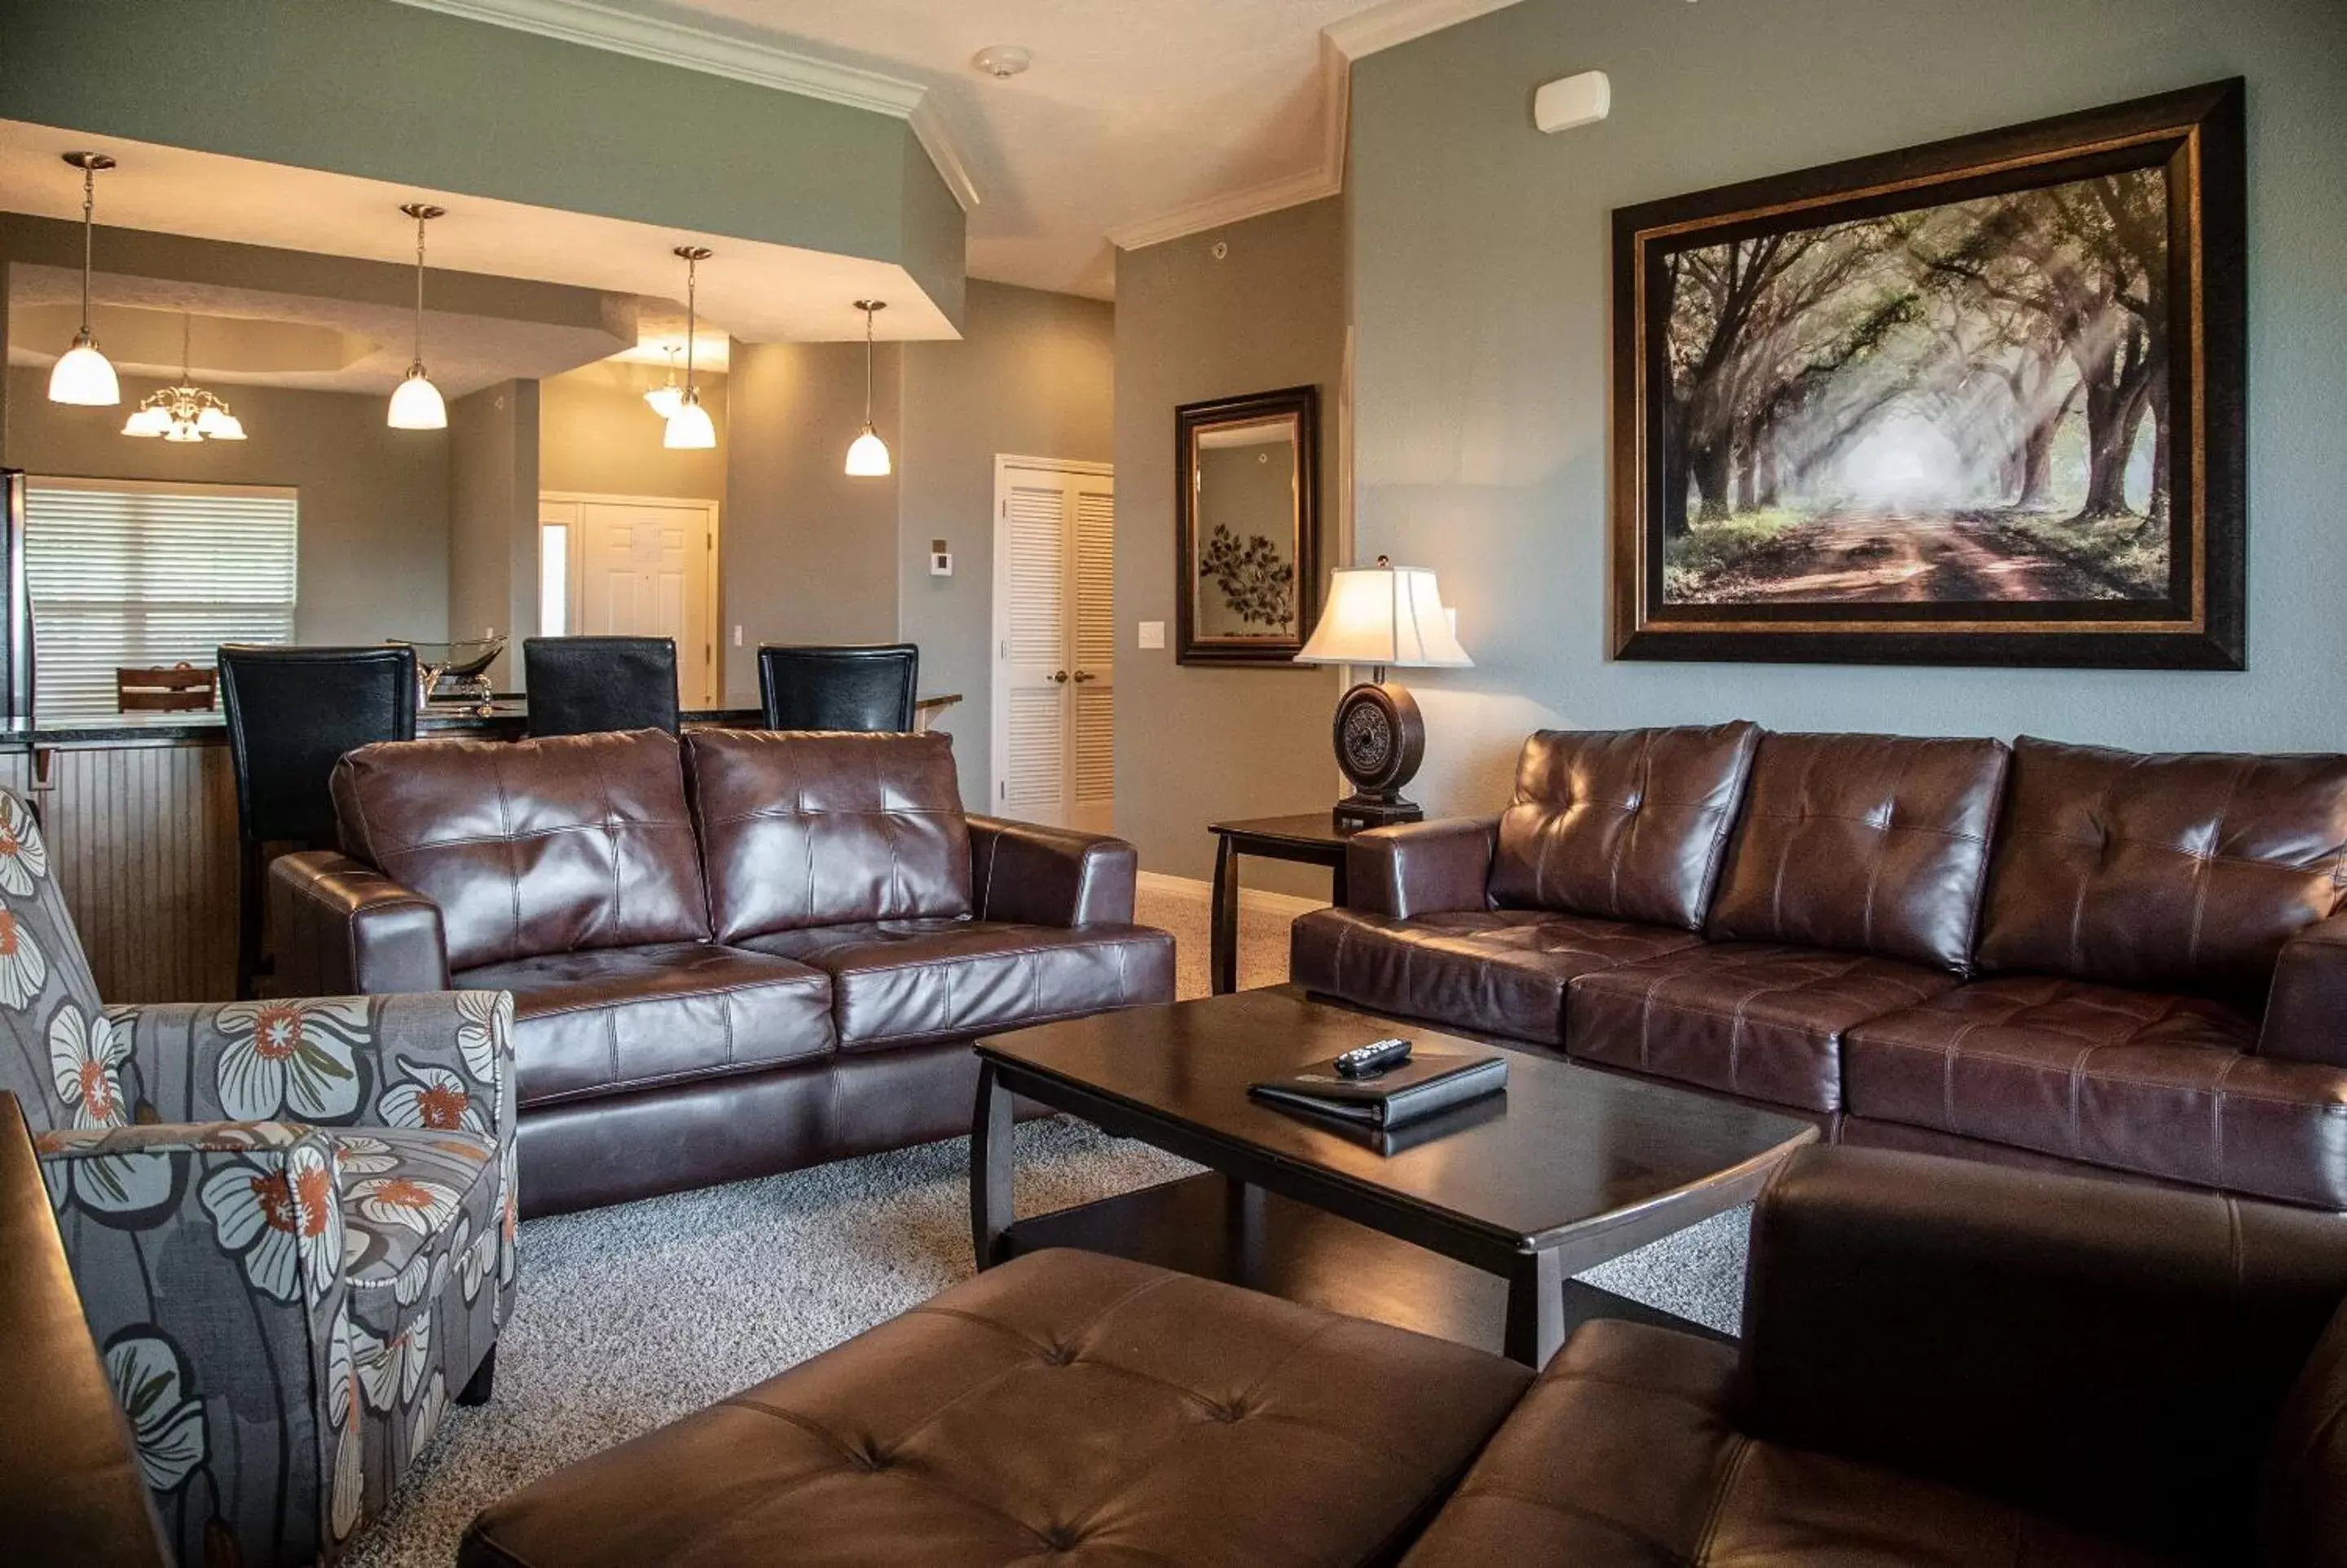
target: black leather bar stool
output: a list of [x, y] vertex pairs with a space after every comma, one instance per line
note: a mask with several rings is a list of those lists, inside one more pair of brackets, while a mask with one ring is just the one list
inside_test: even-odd
[[918, 648], [912, 644], [859, 646], [762, 646], [759, 651], [760, 688], [765, 724], [768, 729], [851, 731], [872, 733], [908, 732], [914, 729]]
[[550, 736], [650, 728], [677, 733], [680, 717], [675, 643], [671, 639], [627, 636], [529, 637], [523, 644], [529, 735]]
[[414, 650], [404, 646], [346, 647], [222, 646], [219, 651], [220, 684], [236, 782], [241, 845], [238, 989], [240, 998], [251, 998], [263, 968], [262, 910], [268, 845], [333, 847], [336, 830], [328, 782], [340, 756], [363, 744], [415, 738], [418, 697]]

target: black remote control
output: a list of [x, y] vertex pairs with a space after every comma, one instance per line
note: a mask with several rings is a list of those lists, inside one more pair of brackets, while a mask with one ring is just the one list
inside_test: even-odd
[[1409, 1060], [1412, 1042], [1401, 1037], [1388, 1037], [1342, 1053], [1334, 1060], [1335, 1070], [1342, 1076], [1355, 1078], [1372, 1075], [1399, 1065]]

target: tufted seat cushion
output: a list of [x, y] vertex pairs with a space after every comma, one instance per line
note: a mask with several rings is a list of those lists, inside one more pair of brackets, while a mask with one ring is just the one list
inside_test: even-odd
[[1795, 1563], [1901, 1564], [1914, 1568], [1994, 1563], [2111, 1568], [2158, 1561], [1987, 1497], [1871, 1465], [1755, 1440], [1734, 1426], [1737, 1352], [1731, 1348], [1642, 1324], [1598, 1320], [1579, 1329], [1486, 1450], [1454, 1497], [1406, 1559], [1403, 1568], [1465, 1568], [1503, 1563], [1527, 1568], [1644, 1568]]
[[1567, 1012], [1567, 1053], [1576, 1059], [1633, 1069], [1733, 1094], [1820, 1112], [1842, 1109], [1840, 1061], [1843, 1032], [1857, 1024], [1924, 1001], [1957, 984], [1945, 971], [1860, 954], [1760, 943], [1717, 943], [1578, 978], [1573, 984]]
[[1554, 1045], [1563, 1044], [1567, 988], [1580, 975], [1690, 948], [1700, 940], [1691, 932], [1673, 927], [1516, 909], [1434, 912], [1405, 919], [1330, 907], [1302, 915], [1292, 927], [1290, 968], [1295, 982], [1368, 1010], [1429, 1018], [1447, 1025]]
[[1388, 1561], [1461, 1472], [1530, 1380], [1526, 1369], [1475, 1350], [1105, 1255], [1049, 1251], [1009, 1263], [733, 1399], [548, 1476], [483, 1511], [463, 1542], [461, 1564], [738, 1568], [785, 1561], [841, 1564], [1169, 1563], [1295, 1568]]
[[1843, 1046], [1847, 1109], [1856, 1115], [2010, 1144], [2064, 1158], [2254, 1195], [2347, 1209], [2347, 1067], [2256, 1056], [2256, 1020], [2224, 1003], [2051, 979], [2001, 979], [1963, 986], [1916, 1007], [1861, 1023], [1849, 1031]]

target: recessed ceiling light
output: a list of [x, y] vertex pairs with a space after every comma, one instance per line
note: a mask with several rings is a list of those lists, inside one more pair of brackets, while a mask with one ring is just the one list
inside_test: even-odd
[[996, 45], [981, 49], [973, 57], [972, 63], [978, 69], [999, 79], [1005, 79], [1024, 73], [1032, 62], [1032, 54], [1027, 47], [1012, 45]]

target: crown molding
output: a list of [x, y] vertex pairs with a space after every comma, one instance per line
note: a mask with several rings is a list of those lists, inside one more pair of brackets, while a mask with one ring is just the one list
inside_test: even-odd
[[398, 4], [794, 94], [906, 120], [965, 212], [979, 206], [979, 192], [942, 118], [928, 103], [924, 84], [589, 0], [395, 0]]
[[1519, 0], [1391, 0], [1320, 30], [1322, 138], [1317, 166], [1297, 174], [1229, 192], [1111, 231], [1107, 239], [1120, 250], [1141, 249], [1342, 192], [1348, 145], [1350, 67], [1355, 60], [1517, 4]]

